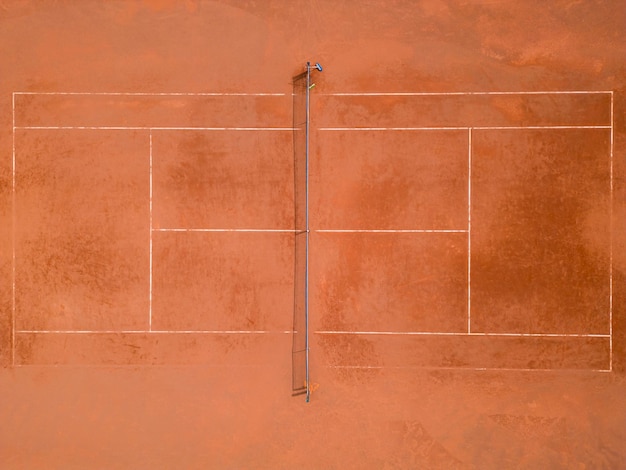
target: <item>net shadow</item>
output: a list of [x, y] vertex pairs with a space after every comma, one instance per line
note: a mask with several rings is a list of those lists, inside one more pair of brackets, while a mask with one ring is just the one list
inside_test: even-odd
[[307, 300], [306, 295], [307, 261], [306, 244], [307, 240], [306, 213], [307, 198], [306, 193], [307, 182], [306, 159], [306, 123], [307, 117], [306, 100], [307, 74], [304, 73], [293, 77], [293, 126], [294, 192], [294, 226], [295, 230], [294, 257], [294, 291], [292, 347], [292, 395], [302, 395], [307, 393], [306, 375], [306, 304]]

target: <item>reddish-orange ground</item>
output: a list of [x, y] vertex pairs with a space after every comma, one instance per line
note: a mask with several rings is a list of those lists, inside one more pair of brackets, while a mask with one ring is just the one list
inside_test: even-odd
[[[326, 1], [152, 1], [106, 2], [90, 0], [72, 3], [13, 1], [0, 3], [0, 48], [4, 71], [0, 89], [0, 469], [141, 468], [393, 469], [626, 468], [626, 203], [626, 70], [626, 7], [619, 1]], [[307, 59], [325, 66], [311, 91], [310, 268], [311, 402], [292, 392], [303, 386], [301, 345], [302, 282], [302, 204], [301, 165], [293, 160], [302, 156], [301, 101], [292, 98], [292, 78], [303, 71]]]

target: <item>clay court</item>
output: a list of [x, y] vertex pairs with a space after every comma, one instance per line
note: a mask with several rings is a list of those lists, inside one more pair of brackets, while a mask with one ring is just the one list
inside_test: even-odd
[[0, 106], [0, 469], [626, 469], [626, 7], [621, 1], [417, 0], [118, 1], [40, 2], [0, 0], [0, 43], [3, 65]]

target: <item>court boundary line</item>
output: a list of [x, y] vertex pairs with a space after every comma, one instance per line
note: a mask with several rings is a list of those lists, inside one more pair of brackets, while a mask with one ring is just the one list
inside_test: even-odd
[[561, 90], [549, 91], [545, 90], [543, 91], [485, 91], [463, 92], [459, 91], [455, 92], [353, 92], [319, 93], [323, 96], [456, 96], [487, 95], [545, 95], [549, 94], [564, 95], [589, 94], [609, 94], [614, 92], [606, 90]]
[[610, 114], [611, 121], [610, 140], [610, 153], [609, 157], [610, 167], [610, 187], [609, 210], [609, 230], [610, 234], [609, 245], [609, 326], [610, 342], [609, 346], [610, 358], [610, 370], [613, 371], [613, 268], [614, 220], [613, 212], [614, 206], [614, 93], [611, 91]]
[[596, 369], [574, 368], [522, 368], [500, 367], [466, 367], [460, 366], [456, 367], [450, 366], [370, 366], [348, 365], [325, 365], [326, 368], [333, 369], [347, 369], [380, 370], [415, 370], [417, 369], [443, 371], [496, 371], [519, 372], [535, 372], [552, 373], [569, 372], [592, 373], [608, 373], [613, 372], [609, 369]]
[[611, 125], [546, 125], [542, 126], [439, 126], [441, 127], [429, 126], [401, 127], [320, 127], [316, 130], [323, 131], [461, 131], [465, 131], [469, 129], [480, 130], [542, 130], [546, 129], [550, 130], [583, 129], [611, 129]]
[[[433, 92], [321, 93], [325, 96], [453, 96], [476, 95], [547, 95], [610, 94], [610, 126], [484, 126], [440, 127], [332, 128], [317, 128], [322, 131], [367, 130], [390, 130], [394, 131], [411, 130], [469, 130], [471, 143], [471, 130], [564, 129], [610, 129], [610, 222], [609, 303], [609, 335], [535, 334], [471, 333], [470, 327], [469, 292], [469, 246], [470, 240], [468, 235], [468, 333], [463, 333], [464, 336], [494, 336], [589, 337], [610, 338], [610, 362], [608, 372], [612, 371], [613, 365], [613, 212], [614, 116], [614, 91], [592, 90], [573, 90], [569, 91], [551, 91]], [[186, 130], [227, 131], [294, 131], [289, 127], [169, 127], [147, 126], [16, 126], [16, 95], [125, 96], [288, 96], [288, 93], [249, 93], [227, 92], [222, 93], [152, 92], [40, 92], [16, 91], [12, 93], [12, 235], [12, 311], [11, 320], [12, 328], [11, 345], [12, 365], [15, 366], [16, 334], [39, 333], [44, 331], [16, 330], [16, 130], [63, 130], [67, 129], [88, 130], [150, 130], [150, 143], [152, 147], [152, 131]], [[294, 230], [270, 229], [153, 229], [152, 224], [152, 194], [150, 198], [150, 277], [152, 277], [152, 232], [182, 231], [221, 232], [271, 232], [298, 233]], [[314, 230], [318, 232], [351, 233], [365, 232], [376, 233], [470, 233], [471, 218], [467, 230]], [[150, 312], [150, 331], [136, 331], [136, 333], [219, 333], [219, 330], [151, 331], [151, 309]], [[45, 330], [51, 333], [77, 332], [96, 333], [86, 330]], [[447, 334], [449, 333], [408, 332], [412, 334]], [[378, 332], [384, 334], [405, 334], [401, 332]], [[506, 369], [498, 368], [497, 370], [525, 370], [518, 368]], [[150, 192], [152, 193], [152, 174], [150, 174]], [[113, 331], [109, 333], [124, 333], [124, 331]], [[474, 370], [491, 370], [487, 368], [478, 368]], [[355, 334], [366, 334], [367, 332], [355, 332]], [[152, 291], [152, 278], [149, 286]], [[545, 369], [551, 371], [561, 369]], [[541, 369], [528, 369], [535, 371]]]
[[153, 140], [152, 131], [150, 131], [149, 136], [149, 317], [148, 322], [149, 330], [152, 330], [153, 300]]
[[16, 149], [15, 104], [15, 92], [12, 95], [12, 157], [11, 176], [12, 180], [11, 197], [12, 211], [11, 209], [12, 229], [12, 261], [11, 265], [12, 275], [11, 314], [11, 366], [15, 366], [16, 344], [16, 239], [16, 225], [17, 221], [16, 204]]
[[44, 95], [79, 96], [260, 96], [258, 97], [267, 96], [290, 96], [286, 93], [276, 93], [260, 92], [256, 93], [238, 92], [70, 92], [66, 91], [48, 92], [15, 91], [14, 95]]
[[326, 233], [468, 233], [468, 230], [464, 229], [317, 229], [313, 232]]
[[[444, 336], [467, 337], [473, 336], [478, 337], [506, 337], [517, 338], [521, 337], [554, 338], [587, 338], [610, 339], [609, 335], [605, 334], [533, 333], [497, 333], [475, 332], [470, 333], [464, 332], [443, 332], [411, 331], [407, 332], [397, 331], [320, 331], [313, 332], [320, 335], [346, 335], [355, 336], [359, 335], [378, 336]], [[16, 330], [16, 334], [138, 334], [242, 334], [292, 334], [294, 330], [160, 330], [156, 329], [144, 330], [89, 330], [85, 329], [75, 330], [64, 329], [52, 330]]]
[[179, 131], [183, 130], [192, 131], [287, 131], [291, 132], [295, 129], [291, 127], [238, 127], [234, 126], [228, 127], [211, 127], [189, 126], [182, 126], [178, 127], [172, 126], [16, 126], [15, 130], [120, 130], [125, 131], [129, 130], [160, 131]]
[[[430, 126], [402, 127], [318, 127], [317, 131], [465, 131], [471, 128], [475, 130], [545, 130], [590, 129], [611, 129], [611, 125], [546, 125], [542, 126], [442, 126], [438, 127]], [[183, 126], [79, 126], [70, 125], [66, 126], [15, 126], [15, 130], [119, 130], [123, 131], [134, 130], [163, 131], [277, 131], [291, 132], [298, 129], [291, 127], [249, 127], [227, 126], [223, 127]]]
[[[537, 91], [463, 91], [441, 92], [341, 92], [319, 93], [320, 96], [441, 96], [502, 95], [548, 95], [550, 94], [561, 95], [594, 94], [610, 94], [614, 92], [610, 90], [539, 90]], [[158, 92], [114, 92], [106, 91], [98, 92], [76, 91], [52, 91], [48, 92], [28, 91], [15, 91], [14, 94], [19, 95], [41, 95], [94, 96], [289, 96], [294, 93], [270, 92]]]
[[213, 232], [217, 233], [228, 232], [253, 233], [299, 233], [300, 231], [293, 229], [267, 229], [245, 228], [153, 228], [151, 232]]
[[248, 368], [254, 368], [275, 369], [279, 367], [268, 362], [264, 363], [247, 363], [243, 364], [231, 363], [201, 362], [203, 361], [191, 362], [172, 362], [168, 363], [156, 357], [154, 363], [149, 360], [142, 362], [122, 363], [108, 362], [98, 362], [77, 363], [61, 362], [44, 363], [40, 362], [26, 363], [18, 363], [13, 367], [26, 369], [29, 368], [38, 368], [47, 369], [51, 368], [62, 369], [92, 369], [96, 370], [107, 369], [123, 369], [160, 368], [197, 369], [201, 368], [206, 369], [214, 369], [235, 368], [239, 369]]
[[[186, 363], [179, 362], [171, 363], [156, 362], [114, 363], [60, 363], [15, 363], [15, 368], [61, 368], [116, 369], [159, 368], [178, 368], [182, 369], [195, 368], [259, 368], [273, 369], [277, 366], [266, 363], [255, 364], [251, 363], [245, 364], [228, 364], [211, 362], [207, 363], [202, 362]], [[365, 369], [392, 370], [427, 370], [451, 372], [494, 372], [501, 371], [526, 373], [530, 372], [549, 373], [560, 373], [565, 372], [582, 374], [611, 373], [610, 369], [588, 369], [556, 368], [552, 369], [540, 368], [535, 369], [523, 368], [454, 367], [448, 366], [378, 366], [330, 365], [326, 364], [320, 366], [329, 369]]]
[[468, 128], [468, 186], [467, 190], [468, 206], [468, 217], [467, 240], [467, 319], [467, 330], [468, 334], [471, 333], [471, 199], [472, 177], [472, 128]]
[[48, 334], [52, 335], [57, 334], [61, 335], [65, 334], [69, 335], [92, 334], [146, 334], [150, 335], [161, 334], [292, 334], [293, 330], [163, 330], [152, 329], [148, 330], [19, 330], [15, 333], [19, 335], [32, 334]]
[[557, 338], [565, 337], [580, 338], [610, 338], [609, 334], [588, 334], [566, 333], [510, 333], [488, 332], [440, 332], [418, 331], [352, 331], [330, 330], [319, 330], [314, 333], [324, 335], [348, 335], [355, 336], [360, 335], [379, 336], [462, 336], [467, 337], [471, 336], [482, 337], [541, 337], [548, 338], [552, 337]]

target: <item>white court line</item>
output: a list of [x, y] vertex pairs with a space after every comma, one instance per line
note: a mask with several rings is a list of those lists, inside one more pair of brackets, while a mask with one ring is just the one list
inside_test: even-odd
[[152, 330], [152, 317], [153, 295], [153, 144], [152, 131], [150, 131], [149, 138], [149, 330]]
[[17, 219], [16, 214], [16, 156], [15, 127], [15, 92], [12, 96], [12, 183], [11, 197], [12, 203], [12, 211], [11, 215], [12, 221], [12, 262], [11, 266], [12, 276], [12, 288], [11, 311], [11, 365], [15, 366], [15, 347], [16, 343], [15, 339], [16, 323], [16, 223]]
[[[613, 91], [595, 90], [569, 90], [551, 91], [546, 90], [544, 91], [488, 91], [466, 92], [362, 92], [330, 93], [320, 93], [321, 96], [454, 96], [477, 95], [544, 95], [548, 94], [563, 95], [590, 94], [611, 94]], [[20, 95], [67, 95], [86, 96], [90, 95], [99, 96], [284, 96], [291, 95], [294, 93], [276, 93], [260, 92], [256, 93], [236, 92], [43, 92], [17, 91], [13, 94]]]
[[[293, 131], [298, 129], [291, 127], [179, 127], [139, 126], [18, 126], [14, 129], [23, 130], [151, 130], [155, 131], [164, 130], [214, 131]], [[427, 131], [460, 130], [466, 131], [470, 126], [456, 127], [443, 127], [323, 127], [316, 129], [320, 131]], [[526, 129], [531, 130], [552, 129], [556, 130], [561, 129], [611, 129], [611, 126], [573, 126], [473, 126], [472, 129], [477, 130], [522, 130]]]
[[473, 332], [469, 333], [465, 332], [433, 332], [411, 331], [407, 332], [393, 331], [354, 331], [323, 330], [314, 332], [317, 334], [328, 335], [377, 335], [400, 336], [459, 336], [463, 337], [472, 336], [507, 337], [551, 337], [558, 338], [563, 337], [586, 338], [610, 338], [610, 335], [604, 334], [569, 334], [547, 333], [495, 333]]
[[[292, 330], [156, 330], [151, 330], [17, 330], [15, 334], [290, 334], [295, 332]], [[609, 338], [609, 335], [603, 334], [559, 334], [491, 333], [439, 332], [404, 332], [382, 331], [315, 331], [316, 334], [331, 335], [378, 335], [401, 336], [454, 336], [458, 337], [479, 336], [502, 337], [552, 337], [556, 338], [565, 337], [596, 338]]]
[[460, 366], [456, 367], [452, 366], [370, 366], [348, 365], [327, 365], [324, 367], [332, 369], [374, 369], [378, 370], [409, 369], [439, 370], [460, 371], [492, 371], [523, 372], [561, 372], [566, 371], [570, 372], [591, 373], [606, 373], [612, 371], [608, 369], [583, 369], [561, 368], [522, 368], [500, 367], [466, 367]]
[[158, 334], [261, 334], [291, 334], [294, 332], [291, 330], [185, 330], [175, 331], [157, 330], [153, 330], [149, 333]]
[[320, 131], [439, 131], [444, 130], [451, 131], [449, 130], [465, 131], [470, 127], [466, 126], [457, 126], [427, 127], [422, 127], [321, 127], [316, 129]]
[[610, 199], [609, 203], [610, 207], [610, 215], [609, 219], [610, 233], [610, 248], [609, 271], [609, 309], [610, 355], [610, 363], [609, 367], [612, 372], [613, 366], [613, 228], [613, 212], [614, 184], [613, 180], [614, 176], [614, 95], [611, 91], [610, 117], [611, 119], [610, 144]]
[[472, 153], [472, 127], [468, 131], [468, 226], [467, 233], [468, 233], [467, 242], [468, 255], [467, 262], [467, 281], [468, 285], [467, 290], [467, 329], [468, 333], [471, 333], [471, 197]]
[[300, 231], [292, 229], [264, 229], [242, 228], [233, 229], [219, 228], [214, 229], [208, 228], [155, 228], [151, 230], [154, 232], [244, 232], [244, 233], [248, 232], [253, 233], [258, 232], [291, 233], [295, 233]]
[[19, 126], [14, 129], [25, 130], [148, 130], [152, 131], [169, 130], [209, 131], [293, 131], [294, 127], [185, 127], [141, 126]]
[[[431, 131], [468, 130], [470, 126], [442, 126], [440, 127], [321, 127], [316, 130], [323, 131]], [[557, 125], [553, 126], [471, 126], [473, 130], [535, 130], [550, 129], [554, 130], [565, 129], [611, 129], [611, 126], [603, 125]]]
[[274, 331], [270, 330], [156, 330], [151, 330], [20, 330], [15, 333], [20, 334], [106, 334], [146, 334], [150, 335], [155, 334], [292, 334], [293, 330], [278, 330]]
[[96, 96], [287, 96], [287, 93], [255, 93], [233, 92], [201, 92], [197, 93], [189, 92], [157, 92], [153, 93], [147, 92], [29, 92], [23, 91], [21, 92], [14, 92], [15, 95], [57, 95], [80, 96], [87, 96], [91, 95]]
[[29, 369], [44, 369], [49, 370], [50, 368], [59, 369], [88, 369], [92, 370], [117, 369], [125, 370], [150, 369], [201, 369], [204, 371], [211, 369], [257, 369], [261, 368], [270, 369], [275, 369], [280, 366], [274, 364], [262, 363], [258, 364], [250, 363], [245, 364], [206, 362], [192, 362], [188, 363], [180, 362], [164, 362], [161, 358], [160, 363], [158, 357], [151, 360], [141, 360], [125, 364], [121, 363], [90, 362], [84, 363], [61, 362], [57, 363], [21, 363], [15, 364], [14, 368]]
[[328, 93], [321, 93], [322, 96], [456, 96], [479, 95], [539, 95], [554, 94], [558, 95], [583, 94], [605, 94], [614, 93], [610, 91], [592, 90], [594, 91], [573, 90], [571, 91], [489, 91], [467, 92], [380, 92]]
[[320, 229], [318, 230], [314, 230], [314, 232], [325, 233], [465, 233], [469, 232], [465, 229]]

